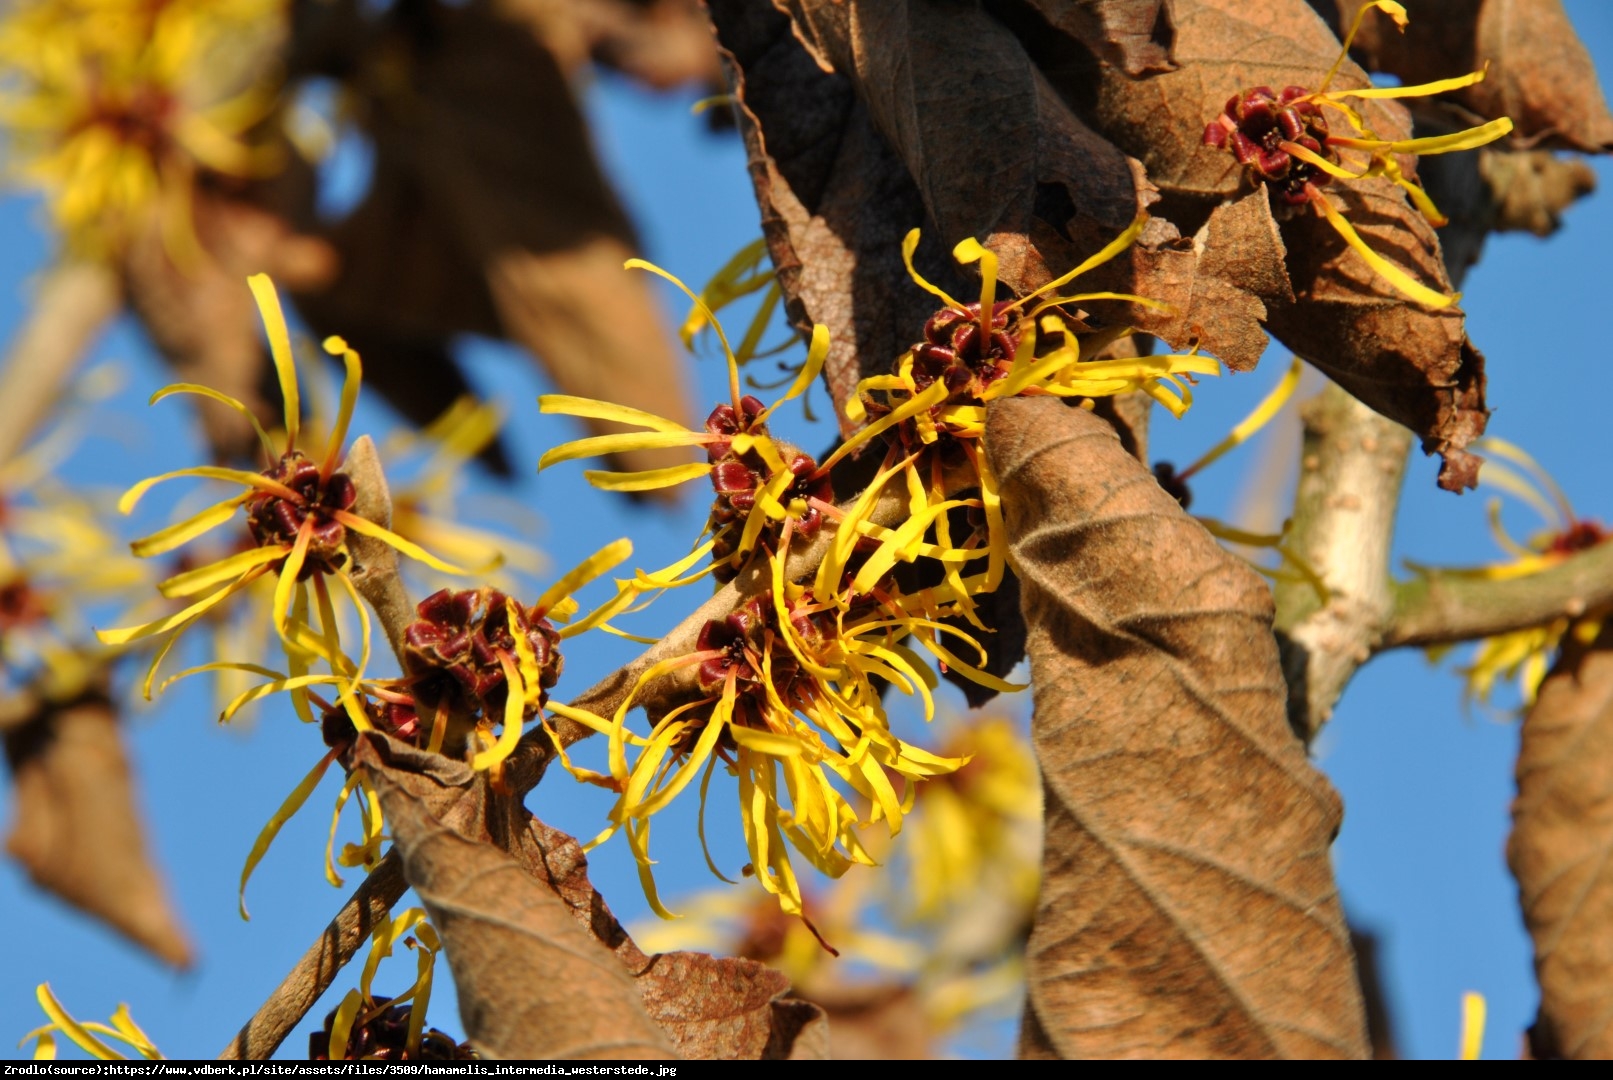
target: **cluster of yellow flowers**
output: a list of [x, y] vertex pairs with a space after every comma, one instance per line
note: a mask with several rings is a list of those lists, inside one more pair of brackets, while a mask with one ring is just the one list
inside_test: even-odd
[[[680, 446], [703, 447], [707, 461], [631, 473], [587, 471], [587, 480], [605, 490], [645, 491], [708, 477], [715, 493], [704, 542], [676, 566], [619, 583], [618, 596], [580, 624], [603, 625], [645, 593], [713, 576], [721, 583], [753, 575], [733, 612], [702, 627], [695, 650], [651, 666], [609, 719], [556, 707], [609, 738], [609, 770], [603, 774], [564, 762], [578, 778], [618, 791], [609, 826], [593, 843], [625, 830], [653, 909], [668, 918], [650, 875], [649, 821], [699, 776], [702, 805], [718, 760], [738, 776], [742, 828], [755, 876], [789, 914], [805, 914], [790, 848], [832, 879], [874, 859], [858, 830], [880, 823], [894, 837], [924, 780], [956, 771], [969, 759], [928, 753], [892, 734], [878, 684], [922, 697], [928, 720], [938, 676], [914, 645], [942, 667], [999, 692], [1021, 688], [983, 670], [987, 654], [974, 632], [987, 632], [976, 599], [1000, 586], [1007, 564], [1007, 540], [997, 488], [981, 446], [987, 402], [1023, 393], [1087, 399], [1141, 390], [1180, 414], [1192, 400], [1186, 378], [1220, 373], [1216, 360], [1194, 354], [1091, 361], [1060, 310], [1084, 300], [1140, 297], [1060, 293], [1070, 281], [1128, 248], [1146, 222], [1141, 218], [1098, 254], [1024, 298], [997, 302], [997, 257], [972, 239], [957, 246], [955, 258], [982, 266], [980, 302], [956, 301], [912, 270], [916, 229], [903, 246], [913, 280], [945, 304], [889, 374], [863, 380], [849, 412], [866, 425], [821, 462], [771, 433], [768, 418], [815, 382], [830, 348], [827, 330], [814, 327], [808, 354], [781, 397], [769, 405], [741, 391], [741, 369], [760, 338], [756, 323], [736, 351], [710, 306], [669, 273], [636, 259], [627, 264], [664, 276], [688, 295], [695, 308], [685, 329], [713, 328], [727, 359], [730, 395], [696, 432], [659, 416], [603, 402], [556, 395], [541, 398], [541, 411], [622, 423], [642, 430], [576, 440], [545, 453], [539, 467], [605, 453]], [[844, 458], [884, 444], [878, 475], [848, 507], [834, 504], [829, 471]], [[646, 686], [690, 669], [687, 689], [641, 736], [625, 720]], [[818, 545], [817, 566], [790, 569], [792, 545]], [[758, 288], [754, 274], [719, 291], [723, 301]]]
[[23, 0], [0, 23], [0, 124], [8, 134], [7, 169], [13, 180], [42, 188], [68, 245], [87, 255], [113, 254], [154, 210], [168, 252], [182, 265], [199, 254], [190, 219], [190, 187], [198, 169], [245, 178], [272, 174], [283, 166], [279, 147], [251, 140], [249, 133], [277, 107], [273, 86], [235, 85], [247, 57], [276, 40], [283, 0]]

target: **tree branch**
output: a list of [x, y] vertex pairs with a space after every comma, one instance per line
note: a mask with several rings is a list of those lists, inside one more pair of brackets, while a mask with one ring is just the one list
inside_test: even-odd
[[[361, 596], [372, 606], [399, 662], [403, 663], [404, 630], [416, 617], [415, 608], [400, 575], [396, 550], [382, 540], [351, 532], [348, 537], [348, 548], [353, 560], [349, 577]], [[392, 507], [389, 490], [376, 448], [370, 436], [365, 435], [355, 440], [343, 467], [354, 484], [356, 493], [354, 512], [365, 519], [390, 530], [392, 523]]]
[[1290, 535], [1294, 549], [1316, 569], [1332, 594], [1324, 607], [1308, 583], [1278, 582], [1276, 624], [1289, 691], [1289, 719], [1297, 734], [1308, 743], [1316, 737], [1356, 669], [1370, 657], [1394, 608], [1389, 565], [1393, 528], [1412, 432], [1368, 409], [1336, 385], [1330, 385], [1302, 407], [1304, 430], [1300, 476]]
[[91, 342], [118, 311], [122, 300], [119, 282], [112, 269], [98, 262], [74, 261], [57, 265], [43, 279], [26, 323], [10, 343], [0, 380], [0, 401], [6, 405], [5, 425], [0, 425], [0, 462], [8, 459], [23, 446], [49, 414], [63, 386], [73, 374]]
[[402, 874], [402, 860], [395, 849], [389, 852], [353, 893], [321, 935], [221, 1054], [219, 1060], [263, 1060], [272, 1055], [369, 937], [375, 924], [388, 913], [409, 887]]
[[1613, 543], [1601, 543], [1536, 574], [1504, 580], [1484, 580], [1434, 572], [1394, 586], [1393, 615], [1376, 650], [1410, 646], [1421, 647], [1467, 641], [1539, 626], [1563, 617], [1573, 618], [1613, 606]]

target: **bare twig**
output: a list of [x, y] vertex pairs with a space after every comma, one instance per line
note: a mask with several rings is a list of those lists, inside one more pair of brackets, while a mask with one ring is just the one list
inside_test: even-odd
[[375, 924], [388, 913], [409, 887], [403, 876], [400, 858], [395, 850], [387, 854], [350, 897], [318, 939], [220, 1055], [219, 1060], [263, 1060], [271, 1056], [348, 963], [369, 936]]
[[1294, 547], [1320, 573], [1332, 595], [1324, 607], [1308, 584], [1281, 582], [1277, 588], [1277, 627], [1289, 689], [1289, 719], [1296, 732], [1308, 742], [1316, 737], [1355, 670], [1370, 657], [1393, 610], [1389, 570], [1390, 545], [1407, 455], [1413, 438], [1410, 431], [1378, 415], [1336, 385], [1330, 385], [1303, 407], [1305, 430], [1291, 536]]
[[[353, 560], [350, 577], [359, 592], [375, 611], [391, 646], [401, 662], [404, 629], [415, 619], [415, 608], [401, 579], [396, 551], [384, 541], [354, 533], [348, 536], [348, 547]], [[392, 506], [388, 487], [373, 440], [366, 434], [355, 441], [343, 465], [356, 489], [355, 513], [384, 528], [391, 528]]]
[[26, 324], [10, 343], [0, 380], [0, 401], [5, 403], [6, 421], [0, 428], [0, 460], [7, 460], [28, 440], [47, 416], [93, 339], [120, 308], [121, 294], [117, 277], [109, 267], [97, 262], [73, 261], [56, 266], [43, 278]]
[[1434, 572], [1394, 586], [1393, 616], [1376, 648], [1419, 647], [1467, 641], [1542, 625], [1563, 617], [1573, 618], [1613, 606], [1613, 543], [1604, 543], [1581, 552], [1552, 567], [1531, 575], [1503, 580], [1484, 580]]

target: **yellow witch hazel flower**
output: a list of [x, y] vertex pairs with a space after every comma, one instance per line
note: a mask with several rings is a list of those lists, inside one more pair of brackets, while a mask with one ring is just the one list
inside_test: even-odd
[[[742, 831], [751, 859], [748, 869], [788, 914], [804, 915], [801, 887], [791, 860], [790, 847], [827, 876], [839, 877], [855, 863], [874, 863], [856, 828], [882, 821], [894, 836], [912, 805], [916, 782], [956, 769], [965, 763], [921, 750], [891, 734], [873, 677], [885, 678], [901, 692], [923, 696], [929, 716], [937, 677], [901, 639], [914, 635], [936, 655], [956, 660], [937, 640], [938, 632], [960, 633], [907, 611], [901, 598], [882, 590], [850, 613], [818, 601], [808, 586], [789, 586], [783, 579], [782, 556], [770, 554], [773, 589], [753, 597], [723, 619], [707, 621], [691, 654], [667, 659], [647, 670], [610, 720], [556, 705], [555, 710], [609, 736], [609, 773], [599, 774], [575, 767], [561, 752], [564, 764], [579, 778], [620, 792], [607, 828], [590, 847], [625, 829], [651, 908], [664, 918], [674, 917], [659, 901], [650, 869], [650, 819], [700, 777], [701, 835], [704, 847], [704, 808], [712, 774], [720, 760], [738, 779]], [[663, 714], [645, 738], [629, 732], [624, 721], [644, 687], [661, 677], [694, 668], [692, 697]], [[844, 785], [868, 806], [866, 821], [838, 785]]]
[[71, 440], [68, 429], [58, 429], [0, 466], [0, 689], [14, 689], [25, 681], [53, 700], [81, 693], [99, 666], [95, 653], [104, 652], [89, 639], [83, 613], [93, 605], [131, 603], [149, 587], [150, 575], [125, 552], [91, 501], [43, 482], [50, 477]]
[[[232, 698], [220, 718], [228, 722], [241, 708], [275, 693], [291, 692], [304, 721], [318, 723], [327, 750], [287, 797], [260, 832], [244, 864], [240, 880], [240, 914], [247, 919], [244, 895], [249, 879], [284, 825], [301, 810], [330, 768], [350, 750], [359, 732], [376, 730], [429, 752], [467, 758], [473, 770], [490, 772], [496, 786], [503, 784], [503, 764], [516, 747], [525, 724], [540, 717], [563, 666], [555, 622], [565, 623], [578, 608], [571, 594], [631, 555], [631, 543], [623, 539], [606, 546], [552, 584], [533, 604], [524, 604], [491, 587], [468, 590], [441, 589], [416, 605], [417, 619], [403, 628], [399, 653], [406, 673], [396, 679], [364, 679], [367, 655], [356, 663], [338, 652], [329, 674], [279, 672], [253, 663], [216, 661], [172, 675], [162, 686], [201, 672], [244, 672], [267, 679]], [[344, 884], [336, 865], [373, 869], [382, 857], [384, 822], [378, 796], [363, 770], [350, 773], [336, 798], [325, 855], [325, 877], [335, 888]], [[342, 810], [356, 793], [361, 819], [361, 842], [345, 844], [338, 856], [333, 849]], [[334, 704], [319, 696], [319, 687], [335, 687], [340, 701]]]
[[[443, 1032], [425, 1027], [434, 978], [436, 958], [442, 947], [437, 934], [421, 908], [411, 908], [394, 916], [383, 916], [371, 933], [371, 946], [357, 989], [349, 990], [336, 1009], [327, 1016], [322, 1030], [310, 1034], [309, 1060], [427, 1061], [434, 1060], [474, 1060], [477, 1056], [468, 1045], [462, 1045]], [[394, 998], [375, 994], [372, 987], [382, 961], [391, 956], [399, 941], [416, 954], [416, 980]]]
[[[1007, 539], [996, 479], [980, 446], [989, 401], [1020, 395], [1050, 395], [1083, 401], [1140, 391], [1179, 417], [1191, 406], [1193, 376], [1220, 374], [1218, 361], [1195, 353], [1116, 359], [1083, 360], [1083, 348], [1100, 348], [1131, 332], [1124, 328], [1089, 337], [1084, 346], [1060, 309], [1089, 300], [1125, 300], [1149, 306], [1161, 306], [1143, 297], [1105, 292], [1063, 294], [1065, 285], [1129, 248], [1148, 222], [1142, 215], [1123, 234], [1073, 269], [1019, 299], [996, 300], [998, 257], [971, 238], [958, 243], [952, 254], [961, 264], [980, 264], [981, 289], [979, 302], [958, 301], [919, 275], [911, 260], [920, 238], [915, 229], [904, 240], [903, 253], [911, 278], [946, 305], [924, 326], [924, 339], [896, 360], [892, 374], [864, 379], [846, 410], [852, 421], [868, 423], [824, 462], [824, 470], [882, 436], [888, 441], [882, 468], [837, 536], [835, 554], [820, 573], [820, 590], [839, 570], [852, 530], [869, 532], [865, 518], [883, 486], [898, 475], [906, 481], [908, 520], [890, 536], [893, 556], [907, 562], [922, 554], [938, 557], [947, 570], [946, 586], [934, 593], [979, 626], [970, 597], [994, 591], [1006, 567]], [[986, 529], [984, 546], [972, 540], [954, 546], [947, 512], [963, 505], [943, 496], [949, 486], [977, 487]], [[984, 573], [963, 578], [960, 565], [984, 556]], [[927, 551], [922, 538], [933, 527], [936, 543]], [[865, 567], [857, 583], [865, 586], [872, 575]]]
[[201, 254], [190, 224], [190, 187], [198, 169], [246, 178], [272, 174], [283, 165], [277, 148], [249, 144], [244, 135], [274, 109], [274, 93], [262, 87], [228, 89], [246, 54], [258, 48], [282, 10], [278, 1], [262, 0], [24, 0], [0, 24], [0, 125], [7, 131], [9, 168], [13, 178], [42, 188], [70, 246], [92, 256], [115, 252], [149, 212], [156, 211], [170, 255], [183, 265]]
[[[540, 469], [578, 458], [637, 449], [697, 446], [705, 449], [708, 461], [630, 473], [589, 470], [583, 474], [591, 484], [605, 490], [635, 492], [672, 487], [702, 477], [709, 477], [717, 495], [708, 526], [713, 538], [702, 551], [713, 554], [713, 574], [719, 583], [731, 580], [758, 547], [773, 547], [783, 522], [792, 521], [797, 535], [814, 536], [823, 521], [822, 511], [834, 502], [826, 465], [820, 467], [812, 456], [770, 434], [766, 421], [779, 406], [802, 395], [817, 377], [829, 350], [827, 329], [815, 326], [808, 357], [782, 396], [770, 406], [741, 391], [740, 361], [712, 310], [676, 277], [644, 261], [633, 258], [626, 267], [648, 270], [672, 282], [689, 296], [696, 310], [718, 335], [728, 364], [730, 401], [714, 407], [702, 431], [690, 431], [674, 421], [612, 403], [561, 395], [540, 397], [541, 412], [620, 422], [644, 431], [585, 438], [557, 446], [541, 456]], [[617, 611], [632, 601], [631, 592], [618, 600]]]
[[[1265, 184], [1277, 212], [1311, 206], [1372, 269], [1403, 294], [1427, 306], [1441, 309], [1460, 300], [1460, 295], [1445, 295], [1424, 285], [1373, 250], [1329, 200], [1323, 189], [1334, 179], [1349, 181], [1382, 175], [1404, 189], [1426, 221], [1438, 227], [1447, 223], [1420, 184], [1405, 175], [1395, 155], [1421, 155], [1474, 149], [1501, 138], [1514, 128], [1506, 116], [1453, 134], [1402, 140], [1382, 140], [1349, 99], [1360, 101], [1431, 96], [1476, 84], [1484, 79], [1485, 71], [1413, 86], [1329, 91], [1365, 18], [1373, 8], [1385, 13], [1403, 30], [1409, 21], [1405, 8], [1394, 0], [1371, 0], [1360, 5], [1337, 58], [1316, 90], [1290, 85], [1279, 92], [1265, 85], [1232, 96], [1221, 114], [1204, 129], [1203, 144], [1231, 152], [1255, 182]], [[1346, 121], [1352, 134], [1332, 134], [1329, 116]]]
[[[257, 429], [267, 466], [262, 473], [207, 465], [183, 469], [140, 481], [124, 494], [118, 507], [127, 514], [153, 486], [176, 477], [195, 477], [240, 485], [245, 490], [130, 545], [136, 556], [149, 557], [171, 552], [243, 513], [251, 544], [212, 563], [180, 571], [157, 586], [166, 598], [182, 600], [205, 594], [177, 612], [138, 626], [96, 631], [103, 644], [117, 645], [166, 635], [148, 670], [144, 687], [148, 696], [158, 667], [185, 629], [216, 607], [266, 576], [275, 579], [271, 620], [292, 665], [305, 667], [315, 657], [339, 671], [350, 663], [341, 650], [331, 581], [338, 585], [358, 614], [363, 638], [361, 663], [350, 673], [355, 686], [369, 652], [369, 616], [347, 572], [351, 563], [347, 539], [352, 532], [385, 543], [407, 556], [446, 573], [465, 573], [403, 537], [352, 512], [359, 493], [343, 470], [344, 444], [361, 382], [361, 358], [338, 337], [327, 338], [324, 349], [344, 362], [346, 373], [338, 412], [328, 443], [316, 462], [301, 448], [298, 380], [285, 318], [269, 278], [259, 274], [248, 281], [264, 320], [285, 404], [285, 434], [280, 446], [270, 439], [244, 404], [215, 390], [194, 384], [174, 384], [153, 395], [153, 402], [175, 393], [194, 393], [222, 403], [248, 417]], [[309, 619], [311, 607], [318, 612], [317, 632]], [[306, 699], [299, 701], [299, 711], [308, 719]], [[300, 685], [292, 694], [296, 701], [305, 693]]]
[[[1501, 500], [1493, 499], [1487, 504], [1491, 528], [1497, 542], [1512, 558], [1512, 562], [1467, 569], [1429, 567], [1407, 561], [1407, 567], [1423, 578], [1451, 577], [1484, 580], [1506, 580], [1536, 573], [1609, 539], [1609, 530], [1596, 521], [1577, 516], [1563, 491], [1540, 465], [1521, 448], [1498, 438], [1485, 438], [1474, 445], [1489, 454], [1480, 480], [1526, 502], [1541, 515], [1546, 527], [1521, 544], [1509, 535], [1501, 521]], [[1465, 697], [1489, 702], [1498, 678], [1516, 678], [1524, 704], [1532, 703], [1563, 637], [1571, 632], [1588, 644], [1601, 631], [1601, 617], [1575, 618], [1561, 617], [1546, 624], [1488, 638], [1479, 642], [1471, 664], [1458, 669], [1465, 679]], [[1439, 659], [1449, 647], [1441, 646], [1429, 650], [1430, 659]]]
[[149, 1037], [133, 1020], [127, 1004], [120, 1004], [108, 1023], [77, 1021], [65, 1008], [55, 996], [47, 982], [37, 986], [36, 999], [50, 1022], [24, 1035], [18, 1046], [35, 1040], [34, 1060], [55, 1060], [57, 1055], [57, 1034], [64, 1035], [73, 1043], [98, 1060], [131, 1060], [130, 1055], [119, 1051], [106, 1040], [123, 1044], [144, 1060], [165, 1060], [165, 1056], [156, 1048]]

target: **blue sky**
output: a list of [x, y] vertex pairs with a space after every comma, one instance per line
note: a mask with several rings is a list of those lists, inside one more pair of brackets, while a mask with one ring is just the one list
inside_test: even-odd
[[[253, 879], [250, 924], [235, 914], [235, 880], [257, 830], [322, 749], [283, 707], [264, 709], [255, 723], [222, 729], [200, 682], [129, 718], [129, 737], [156, 853], [200, 950], [196, 971], [172, 975], [103, 929], [35, 892], [13, 863], [0, 864], [0, 909], [9, 914], [0, 1006], [16, 1036], [0, 1035], [0, 1055], [34, 1022], [33, 986], [48, 979], [77, 1016], [103, 1018], [122, 1000], [171, 1056], [213, 1056], [326, 924], [347, 893], [324, 884], [320, 864], [333, 778], [284, 832]], [[1513, 1057], [1536, 1006], [1529, 951], [1503, 856], [1518, 730], [1504, 691], [1496, 710], [1463, 710], [1458, 677], [1414, 652], [1378, 657], [1355, 680], [1317, 748], [1317, 760], [1341, 791], [1347, 811], [1335, 858], [1347, 907], [1354, 922], [1378, 934], [1402, 1052], [1416, 1057], [1447, 1057], [1455, 1050], [1461, 992], [1478, 989], [1491, 1001], [1486, 1055]], [[1563, 234], [1544, 242], [1529, 236], [1494, 237], [1465, 289], [1470, 335], [1488, 357], [1493, 433], [1523, 445], [1558, 479], [1581, 514], [1607, 520], [1613, 511], [1601, 439], [1587, 435], [1604, 421], [1608, 365], [1581, 327], [1601, 307], [1612, 261], [1613, 199], [1603, 192], [1569, 211]], [[686, 96], [653, 96], [606, 77], [588, 95], [600, 149], [638, 222], [648, 257], [692, 282], [702, 281], [760, 228], [737, 139], [707, 134]], [[510, 492], [549, 523], [532, 541], [562, 570], [617, 536], [631, 536], [646, 567], [668, 562], [699, 531], [704, 508], [689, 504], [676, 513], [630, 508], [588, 489], [576, 467], [535, 474], [537, 456], [570, 432], [558, 418], [538, 416], [534, 398], [549, 387], [522, 354], [494, 344], [469, 343], [465, 351], [476, 385], [506, 408], [519, 482]], [[98, 344], [94, 360], [118, 362], [127, 382], [65, 472], [67, 482], [118, 488], [149, 474], [199, 460], [199, 446], [170, 423], [181, 405], [143, 403], [168, 378], [127, 319]], [[1483, 496], [1454, 497], [1435, 491], [1435, 463], [1417, 457], [1409, 471], [1395, 559], [1467, 565], [1497, 558], [1485, 526]], [[1287, 357], [1274, 350], [1257, 372], [1206, 383], [1186, 420], [1155, 420], [1155, 455], [1191, 461], [1271, 386]], [[36, 202], [0, 200], [0, 333], [10, 335], [26, 309], [26, 289], [49, 255]], [[656, 829], [664, 896], [713, 884], [696, 853], [676, 842], [693, 827], [692, 801]], [[600, 827], [605, 799], [554, 775], [529, 804], [550, 823], [588, 837]], [[1195, 511], [1229, 518], [1245, 476], [1264, 462], [1269, 445], [1259, 439], [1211, 469], [1195, 487]], [[593, 855], [594, 879], [625, 921], [646, 915], [625, 847], [618, 838]], [[561, 691], [582, 689], [631, 653], [609, 639], [569, 653]], [[1595, 57], [1613, 66], [1613, 6], [1578, 0], [1567, 7]], [[710, 355], [693, 363], [706, 399], [722, 397], [723, 367]], [[674, 622], [684, 598], [670, 597], [643, 617], [647, 634]], [[738, 829], [718, 813], [719, 857], [738, 864]], [[383, 431], [392, 421], [374, 402], [364, 405], [354, 431]], [[459, 1029], [446, 994], [432, 1008], [435, 1024]], [[1527, 510], [1511, 505], [1507, 518], [1516, 534], [1535, 527]], [[810, 447], [828, 442], [829, 430], [786, 432]], [[361, 155], [346, 159], [347, 184], [362, 173]], [[1604, 189], [1613, 187], [1613, 168], [1594, 162]], [[400, 986], [412, 978], [405, 958], [393, 972]], [[288, 1047], [300, 1055], [307, 1023]], [[669, 293], [669, 319], [682, 310]]]

